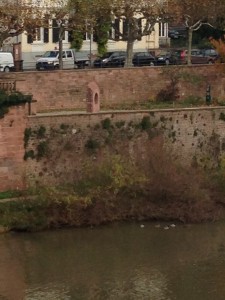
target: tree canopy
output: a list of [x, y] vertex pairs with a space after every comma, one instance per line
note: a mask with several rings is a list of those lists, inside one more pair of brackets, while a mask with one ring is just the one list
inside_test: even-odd
[[[133, 45], [136, 40], [140, 40], [144, 36], [150, 35], [154, 29], [156, 23], [168, 20], [169, 16], [169, 4], [170, 0], [166, 1], [154, 0], [112, 0], [110, 6], [112, 15], [114, 19], [113, 25], [115, 32], [115, 37], [119, 40], [127, 41], [127, 66], [131, 65], [133, 52]], [[123, 23], [123, 30], [121, 31], [119, 24], [121, 20]]]
[[16, 36], [20, 34], [25, 31], [29, 32], [33, 28], [41, 26], [41, 22], [43, 13], [43, 7], [37, 4], [34, 6], [32, 0], [26, 0], [26, 2], [19, 0], [18, 1], [12, 0], [11, 1], [7, 0], [1, 0], [0, 7], [0, 48], [4, 40], [9, 37]]
[[35, 28], [46, 26], [46, 20], [49, 27], [54, 26], [50, 20], [55, 19], [59, 30], [59, 44], [62, 48], [62, 41], [65, 30], [76, 32], [75, 36], [81, 36], [85, 32], [93, 35], [98, 44], [98, 51], [100, 54], [105, 52], [108, 39], [127, 42], [127, 66], [131, 65], [133, 53], [133, 45], [136, 40], [141, 40], [143, 36], [149, 36], [155, 28], [155, 25], [160, 22], [169, 22], [174, 19], [177, 23], [183, 23], [188, 30], [189, 36], [189, 64], [193, 30], [196, 31], [202, 26], [207, 24], [208, 28], [207, 33], [211, 39], [220, 39], [224, 37], [225, 20], [224, 16], [225, 10], [225, 0], [192, 0], [46, 0], [35, 1], [31, 0], [1, 0], [0, 7], [0, 47], [5, 39], [9, 37], [18, 35], [25, 31], [29, 34]]
[[207, 25], [208, 31], [214, 34], [220, 32], [215, 29], [221, 29], [223, 25], [225, 25], [223, 16], [225, 12], [225, 0], [198, 0], [200, 1], [192, 0], [175, 0], [175, 4], [173, 9], [172, 9], [174, 13], [174, 17], [185, 25], [188, 31], [188, 63], [191, 64], [191, 55], [192, 39], [193, 31], [199, 30], [203, 25]]

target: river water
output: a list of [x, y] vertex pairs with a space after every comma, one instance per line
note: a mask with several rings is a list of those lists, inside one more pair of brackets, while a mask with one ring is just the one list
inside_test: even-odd
[[225, 300], [225, 223], [219, 223], [184, 226], [180, 225], [164, 229], [165, 224], [147, 223], [141, 224], [136, 223], [132, 224], [117, 224], [90, 229], [72, 229], [33, 233], [11, 233], [0, 235], [0, 300], [90, 300], [118, 300], [122, 299], [131, 300], [213, 300]]

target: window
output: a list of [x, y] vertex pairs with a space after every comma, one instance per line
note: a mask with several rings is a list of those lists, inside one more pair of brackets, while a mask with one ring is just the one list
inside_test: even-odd
[[48, 41], [48, 28], [44, 28], [41, 27], [33, 29], [29, 32], [28, 33], [27, 38], [27, 42], [28, 44], [37, 43], [47, 43]]
[[115, 19], [115, 25], [114, 23], [115, 28], [114, 26], [115, 31], [114, 34], [115, 36], [114, 37], [116, 41], [118, 41], [120, 37], [119, 32], [120, 34], [120, 19]]
[[34, 28], [33, 38], [33, 42], [37, 41], [40, 42], [43, 40], [43, 29], [41, 28], [36, 28], [35, 30]]
[[86, 41], [90, 41], [92, 38], [93, 32], [93, 28], [91, 24], [87, 22], [89, 21], [88, 20], [84, 21], [86, 22], [86, 29], [83, 35], [83, 40]]
[[110, 39], [114, 40], [115, 38], [115, 29], [113, 27], [114, 24], [112, 22], [112, 25], [109, 31], [109, 39]]
[[50, 58], [54, 57], [57, 57], [58, 53], [58, 51], [48, 51], [44, 53], [43, 57], [52, 57]]
[[85, 32], [83, 36], [83, 40], [86, 41], [90, 41], [91, 35], [89, 32]]
[[126, 19], [124, 20], [123, 21], [123, 31], [122, 29], [123, 34], [123, 38], [126, 40], [128, 36], [129, 28], [128, 20]]
[[71, 58], [72, 56], [72, 52], [70, 51], [66, 51], [67, 57], [67, 58]]
[[159, 25], [159, 36], [162, 37], [167, 37], [168, 33], [168, 24], [166, 23], [160, 22]]
[[[60, 30], [56, 20], [54, 19], [52, 22], [52, 28], [53, 34], [52, 32], [53, 38], [53, 43], [58, 43], [59, 41], [59, 30]], [[63, 42], [68, 42], [68, 31], [65, 31], [63, 34]]]

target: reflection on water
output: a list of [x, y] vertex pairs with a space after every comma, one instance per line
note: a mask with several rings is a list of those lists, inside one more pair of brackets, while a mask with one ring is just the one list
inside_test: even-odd
[[202, 300], [225, 300], [225, 223], [185, 226], [179, 225], [168, 230], [162, 228], [156, 228], [154, 223], [147, 223], [143, 229], [137, 224], [126, 224], [114, 225], [92, 229], [76, 229], [27, 234], [12, 233], [0, 236], [0, 300], [68, 300], [90, 300], [138, 299], [145, 300]]

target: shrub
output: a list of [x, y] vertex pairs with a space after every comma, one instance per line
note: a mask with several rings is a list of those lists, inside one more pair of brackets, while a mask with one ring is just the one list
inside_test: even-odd
[[150, 121], [150, 117], [149, 116], [145, 116], [142, 118], [141, 125], [141, 129], [143, 130], [147, 130], [151, 128], [152, 126]]
[[108, 130], [111, 128], [111, 120], [109, 118], [105, 118], [107, 119], [102, 120], [101, 125], [102, 123], [102, 128]]
[[35, 157], [34, 151], [32, 150], [28, 150], [30, 151], [26, 151], [24, 155], [24, 160], [27, 160], [29, 158], [34, 159]]
[[164, 89], [160, 90], [156, 96], [156, 101], [161, 102], [174, 102], [178, 100], [179, 98], [179, 90], [177, 86], [177, 83], [179, 82], [174, 81], [167, 85], [168, 86]]
[[219, 118], [219, 120], [225, 121], [225, 114], [222, 112], [221, 111]]
[[89, 139], [88, 139], [85, 145], [86, 148], [90, 150], [95, 150], [99, 148], [100, 147], [100, 143], [98, 141], [91, 138]]
[[43, 158], [43, 157], [48, 155], [49, 149], [48, 145], [46, 141], [42, 141], [44, 142], [40, 142], [37, 147], [37, 157], [38, 159]]
[[3, 118], [6, 113], [8, 112], [8, 108], [11, 106], [14, 106], [22, 104], [29, 102], [31, 102], [32, 98], [32, 96], [30, 95], [23, 95], [22, 93], [18, 92], [14, 92], [10, 94], [3, 90], [0, 90], [0, 118]]
[[24, 132], [24, 147], [25, 149], [28, 145], [29, 140], [32, 134], [32, 132], [31, 128], [26, 128]]
[[43, 125], [41, 125], [38, 130], [37, 133], [37, 137], [40, 139], [45, 137], [46, 129]]

